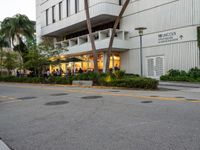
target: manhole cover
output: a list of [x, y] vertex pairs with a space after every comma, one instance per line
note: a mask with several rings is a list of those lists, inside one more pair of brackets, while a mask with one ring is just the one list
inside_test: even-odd
[[51, 94], [51, 96], [60, 96], [69, 95], [66, 93], [54, 93], [56, 94]]
[[186, 97], [176, 96], [178, 97], [174, 97], [177, 98], [184, 98]]
[[22, 97], [17, 99], [21, 100], [29, 100], [37, 98], [38, 97]]
[[82, 99], [98, 99], [103, 97], [101, 96], [84, 96], [86, 97], [82, 97]]
[[186, 99], [187, 101], [200, 102], [200, 100], [194, 99]]
[[115, 93], [119, 92], [121, 91], [109, 91]]
[[153, 101], [143, 101], [140, 103], [153, 103]]
[[50, 106], [57, 105], [62, 105], [70, 103], [67, 101], [51, 101], [53, 102], [49, 102], [44, 105], [46, 105]]

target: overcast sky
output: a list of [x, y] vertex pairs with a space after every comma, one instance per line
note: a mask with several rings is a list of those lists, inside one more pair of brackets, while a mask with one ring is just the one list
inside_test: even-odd
[[35, 22], [36, 18], [35, 5], [35, 0], [0, 0], [1, 1], [0, 8], [0, 20], [1, 22], [4, 18], [9, 17], [11, 17], [18, 13], [27, 15], [28, 16], [30, 20], [34, 20]]

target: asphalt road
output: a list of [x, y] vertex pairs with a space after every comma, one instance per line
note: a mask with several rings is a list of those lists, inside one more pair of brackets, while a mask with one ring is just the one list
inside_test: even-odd
[[200, 89], [185, 89], [178, 91], [167, 90], [155, 91], [104, 89], [94, 89], [73, 87], [57, 86], [34, 85], [26, 84], [10, 84], [0, 83], [0, 138], [7, 144], [15, 150], [200, 150]]

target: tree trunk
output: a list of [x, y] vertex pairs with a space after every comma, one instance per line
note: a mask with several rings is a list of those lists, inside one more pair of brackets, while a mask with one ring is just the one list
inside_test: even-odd
[[112, 50], [114, 39], [116, 32], [116, 30], [123, 15], [130, 1], [131, 0], [126, 0], [120, 12], [119, 16], [116, 17], [115, 23], [112, 30], [112, 34], [110, 39], [107, 55], [106, 68], [106, 72], [109, 72], [110, 60], [110, 58]]
[[89, 8], [88, 0], [84, 0], [85, 10], [86, 15], [87, 25], [88, 30], [91, 43], [93, 55], [94, 68], [94, 72], [96, 72], [97, 74], [98, 70], [97, 55], [96, 48], [94, 38], [94, 36], [92, 34], [92, 29], [90, 17]]
[[2, 60], [3, 62], [3, 50], [4, 49], [0, 48], [0, 55], [1, 53], [0, 60], [1, 65], [0, 63], [1, 67], [1, 71], [0, 69], [1, 73], [0, 71], [0, 76], [4, 75], [2, 74], [3, 66], [2, 67], [3, 63]]

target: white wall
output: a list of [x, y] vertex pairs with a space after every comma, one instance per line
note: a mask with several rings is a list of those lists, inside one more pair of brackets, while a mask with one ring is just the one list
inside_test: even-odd
[[[139, 41], [138, 32], [133, 29], [141, 26], [149, 28], [144, 31], [143, 42], [143, 71], [147, 76], [147, 71], [146, 58], [154, 56], [164, 56], [164, 66], [165, 72], [173, 68], [178, 69], [188, 70], [192, 67], [200, 67], [199, 53], [199, 49], [197, 46], [197, 32], [196, 28], [200, 25], [200, 0], [132, 0], [132, 1], [125, 13], [125, 14], [121, 22], [121, 28], [130, 32], [130, 43], [132, 47], [132, 50], [125, 52], [121, 54], [121, 67], [126, 70], [130, 73], [135, 73], [140, 74], [139, 45]], [[165, 41], [162, 43], [159, 42], [159, 34], [167, 34], [169, 33], [174, 33], [177, 35], [170, 36], [167, 38], [172, 38], [172, 41]]]
[[[197, 43], [198, 42], [194, 41], [192, 42], [187, 42], [164, 45], [163, 45], [152, 47], [147, 47], [143, 49], [143, 71], [146, 76], [147, 76], [147, 62], [146, 62], [148, 57], [159, 56], [164, 56], [164, 68], [165, 74], [168, 70], [172, 69], [188, 70], [193, 67], [200, 67], [199, 60], [199, 48], [197, 47]], [[133, 73], [138, 74], [140, 73], [140, 64], [139, 49], [133, 49], [135, 50], [130, 50], [121, 54], [121, 70], [125, 70], [129, 73]]]
[[[121, 68], [126, 70], [130, 73], [140, 73], [139, 56], [139, 43], [138, 32], [133, 29], [140, 26], [144, 26], [148, 28], [145, 32], [143, 38], [143, 43], [144, 49], [143, 56], [144, 64], [143, 68], [145, 74], [147, 70], [146, 65], [146, 58], [153, 56], [164, 56], [164, 65], [165, 72], [172, 68], [176, 69], [180, 69], [187, 70], [192, 67], [199, 66], [200, 68], [199, 51], [197, 44], [196, 27], [200, 25], [200, 0], [132, 0], [122, 19], [120, 24], [120, 28], [130, 32], [130, 36], [129, 43], [131, 47], [131, 50], [121, 53]], [[38, 17], [42, 20], [37, 28], [41, 32], [39, 36], [42, 34], [44, 35], [53, 31], [71, 26], [81, 21], [85, 20], [83, 1], [84, 0], [80, 0], [80, 12], [74, 16], [74, 0], [71, 0], [71, 8], [72, 12], [70, 17], [66, 18], [65, 0], [63, 2], [64, 7], [63, 12], [63, 17], [62, 21], [58, 21], [58, 4], [61, 0], [49, 0], [41, 6], [41, 8], [37, 11], [41, 11], [42, 17]], [[120, 7], [116, 7], [119, 1], [117, 0], [90, 0], [90, 6], [91, 16], [94, 17], [103, 13], [106, 13], [110, 15], [118, 15]], [[44, 11], [48, 8], [53, 7], [51, 6], [56, 5], [55, 15], [57, 22], [46, 27], [45, 20]], [[162, 43], [159, 42], [159, 34], [166, 34], [169, 33], [176, 33], [176, 35], [169, 37], [175, 40], [173, 41], [165, 41]]]
[[[49, 0], [42, 3], [41, 2], [40, 9], [41, 10], [38, 10], [42, 17], [41, 20], [42, 31], [42, 35], [45, 35], [55, 31], [63, 29], [75, 24], [79, 23], [85, 20], [84, 4], [84, 0], [79, 0], [80, 11], [76, 14], [75, 13], [75, 0], [70, 0], [70, 15], [71, 16], [67, 17], [66, 8], [66, 0]], [[119, 11], [121, 7], [119, 5], [119, 0], [90, 0], [89, 3], [90, 8], [90, 12], [91, 18], [98, 16], [103, 15], [115, 16]], [[59, 11], [59, 6], [58, 6], [60, 1], [62, 1], [62, 8], [63, 6], [62, 15], [62, 19], [60, 22], [58, 13]], [[52, 23], [52, 6], [54, 6], [55, 4], [55, 12], [56, 22], [54, 23]], [[49, 9], [49, 23], [47, 27], [46, 25], [46, 10]]]

